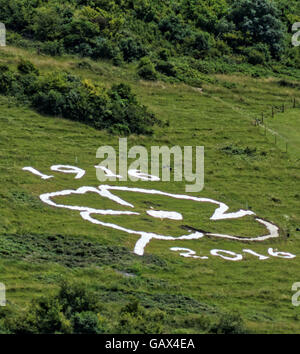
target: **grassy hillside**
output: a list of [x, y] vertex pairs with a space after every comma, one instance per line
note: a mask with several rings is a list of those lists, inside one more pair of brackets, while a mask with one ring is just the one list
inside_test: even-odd
[[[0, 96], [1, 191], [0, 240], [0, 254], [1, 282], [6, 285], [8, 305], [0, 310], [2, 331], [17, 328], [18, 316], [29, 308], [31, 300], [57, 293], [62, 279], [84, 285], [98, 301], [97, 310], [105, 332], [115, 332], [118, 327], [120, 311], [133, 296], [149, 311], [162, 310], [162, 332], [173, 333], [202, 333], [211, 331], [215, 323], [220, 323], [223, 314], [239, 312], [248, 331], [262, 333], [300, 333], [299, 309], [291, 304], [291, 285], [300, 280], [297, 271], [300, 264], [299, 167], [299, 119], [300, 109], [299, 86], [291, 85], [283, 86], [280, 78], [257, 78], [240, 74], [231, 75], [211, 74], [205, 76], [201, 91], [197, 88], [180, 82], [146, 81], [136, 78], [136, 64], [128, 64], [121, 68], [104, 61], [93, 62], [74, 57], [59, 57], [36, 56], [29, 51], [7, 46], [0, 51], [0, 63], [16, 66], [20, 57], [31, 60], [42, 73], [63, 70], [107, 87], [126, 81], [137, 95], [140, 102], [164, 122], [169, 121], [168, 127], [155, 126], [153, 136], [133, 135], [128, 136], [128, 146], [141, 145], [149, 148], [153, 145], [205, 146], [205, 188], [196, 195], [227, 203], [231, 212], [241, 209], [251, 209], [261, 218], [273, 222], [280, 227], [280, 238], [261, 242], [242, 242], [204, 236], [201, 240], [152, 240], [146, 248], [144, 257], [132, 253], [138, 236], [88, 223], [75, 211], [50, 207], [40, 201], [40, 194], [88, 186], [97, 187], [100, 183], [96, 177], [96, 149], [104, 144], [118, 148], [118, 136], [64, 118], [41, 115], [15, 97]], [[98, 219], [128, 228], [178, 236], [187, 231], [185, 225], [210, 232], [251, 237], [267, 234], [265, 228], [250, 216], [239, 219], [213, 221], [209, 219], [214, 210], [211, 204], [177, 200], [168, 197], [116, 191], [117, 195], [133, 204], [142, 217], [104, 216]], [[128, 182], [110, 182], [114, 185], [154, 189], [170, 193], [185, 194], [185, 182]], [[58, 203], [99, 208], [99, 198], [91, 193], [55, 198]], [[177, 211], [184, 215], [184, 221], [172, 221], [152, 218], [145, 212], [150, 208]], [[51, 171], [50, 167], [57, 164], [74, 165], [86, 170], [85, 177], [77, 180], [71, 175]], [[286, 259], [272, 256], [264, 261], [242, 251], [247, 248], [267, 257], [269, 248], [294, 254], [296, 258]], [[243, 260], [237, 263], [210, 255], [211, 249], [221, 249], [243, 254]], [[171, 246], [188, 248], [209, 259], [185, 258], [170, 250]], [[21, 168], [31, 166], [54, 178], [43, 180]], [[285, 105], [285, 112], [270, 117], [271, 107]], [[115, 209], [117, 204], [102, 198], [100, 208]], [[271, 132], [263, 130], [265, 126], [279, 135], [276, 146]], [[263, 111], [266, 119], [256, 127], [254, 119], [260, 119]], [[125, 207], [118, 206], [119, 210], [129, 210]], [[296, 97], [296, 108], [291, 107]], [[288, 82], [296, 81], [289, 77]]]

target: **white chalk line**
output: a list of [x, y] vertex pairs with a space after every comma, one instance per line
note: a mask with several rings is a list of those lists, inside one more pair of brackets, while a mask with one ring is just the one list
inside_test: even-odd
[[[195, 232], [188, 235], [184, 235], [176, 237], [167, 235], [161, 235], [144, 231], [137, 231], [125, 228], [115, 224], [110, 223], [106, 223], [92, 217], [91, 214], [108, 215], [140, 215], [139, 213], [128, 211], [108, 210], [96, 209], [87, 207], [57, 204], [50, 199], [59, 196], [64, 196], [72, 194], [77, 194], [81, 195], [91, 191], [101, 196], [109, 199], [121, 205], [134, 208], [134, 206], [111, 193], [109, 190], [115, 190], [147, 194], [167, 196], [173, 198], [187, 200], [192, 200], [198, 202], [208, 202], [219, 206], [214, 212], [210, 220], [217, 220], [241, 218], [246, 215], [255, 215], [254, 212], [247, 210], [241, 210], [231, 213], [225, 213], [230, 208], [225, 204], [212, 199], [189, 196], [185, 195], [168, 193], [157, 190], [116, 186], [101, 185], [97, 188], [84, 186], [74, 190], [65, 190], [51, 193], [47, 193], [40, 195], [40, 199], [45, 203], [54, 207], [63, 208], [80, 211], [81, 217], [89, 222], [132, 234], [136, 234], [141, 236], [134, 246], [134, 254], [143, 255], [146, 246], [152, 239], [167, 240], [195, 240], [204, 237], [203, 232]], [[254, 219], [265, 226], [271, 234], [254, 238], [250, 238], [220, 234], [206, 233], [207, 236], [231, 239], [242, 241], [263, 241], [272, 238], [279, 237], [279, 228], [275, 225], [267, 221], [257, 218]], [[169, 212], [157, 211], [157, 215], [164, 216], [162, 213], [177, 213], [176, 217], [182, 214], [174, 212]], [[175, 214], [170, 215], [174, 217]]]

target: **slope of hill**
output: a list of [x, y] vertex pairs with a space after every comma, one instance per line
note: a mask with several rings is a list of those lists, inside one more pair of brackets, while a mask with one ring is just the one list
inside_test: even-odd
[[[168, 126], [155, 126], [153, 136], [129, 135], [128, 146], [141, 145], [150, 150], [151, 146], [205, 146], [205, 185], [202, 191], [188, 196], [207, 198], [227, 204], [230, 212], [246, 209], [254, 211], [259, 219], [279, 226], [279, 237], [260, 242], [233, 240], [207, 234], [234, 235], [253, 239], [269, 232], [252, 214], [238, 219], [210, 220], [215, 208], [212, 204], [172, 198], [170, 194], [186, 195], [184, 182], [117, 181], [104, 183], [123, 187], [158, 190], [169, 194], [134, 193], [130, 190], [116, 190], [112, 193], [131, 203], [140, 215], [109, 215], [95, 216], [96, 220], [125, 228], [178, 237], [191, 231], [204, 230], [205, 236], [199, 239], [181, 240], [152, 239], [141, 257], [133, 252], [139, 235], [88, 222], [81, 217], [79, 211], [49, 206], [40, 200], [40, 195], [65, 190], [75, 190], [83, 186], [97, 187], [101, 184], [96, 177], [96, 151], [100, 146], [109, 145], [118, 149], [119, 136], [62, 118], [40, 115], [16, 97], [0, 96], [0, 127], [1, 181], [0, 252], [1, 282], [6, 285], [8, 306], [1, 308], [1, 331], [26, 332], [78, 332], [86, 312], [98, 314], [94, 320], [100, 332], [139, 332], [196, 333], [236, 331], [267, 333], [299, 333], [299, 310], [291, 304], [291, 285], [299, 280], [297, 270], [300, 262], [299, 173], [299, 88], [293, 85], [283, 86], [280, 78], [258, 78], [242, 75], [206, 75], [201, 89], [180, 82], [148, 81], [137, 79], [135, 63], [120, 68], [103, 61], [95, 62], [74, 57], [56, 58], [36, 55], [29, 51], [7, 46], [0, 51], [0, 62], [15, 67], [21, 58], [30, 59], [42, 73], [63, 70], [107, 87], [126, 81], [144, 105]], [[63, 279], [68, 279], [71, 290], [74, 283], [83, 285], [97, 301], [96, 305], [82, 306], [79, 316], [70, 319], [68, 312], [50, 297], [58, 292]], [[125, 211], [134, 210], [93, 193], [77, 194], [53, 197], [58, 204]], [[175, 211], [183, 214], [183, 221], [152, 217], [146, 212], [153, 209]], [[50, 170], [53, 165], [70, 165], [79, 167], [87, 173], [76, 180], [73, 175]], [[53, 327], [34, 321], [32, 314], [48, 317], [41, 309], [51, 307], [57, 310], [49, 322]], [[277, 146], [264, 129], [264, 123], [288, 141], [288, 152], [278, 137]], [[276, 113], [274, 119], [269, 116], [271, 107], [285, 105], [285, 113]], [[22, 169], [29, 166], [53, 178], [45, 179]], [[140, 311], [148, 326], [142, 320], [124, 316], [124, 312], [129, 314]], [[138, 300], [143, 309], [126, 307], [132, 297]], [[186, 251], [173, 248], [184, 248], [194, 251], [197, 258], [183, 257], [180, 253], [188, 255]], [[46, 296], [48, 300], [43, 305], [30, 305], [31, 301]], [[265, 111], [265, 121], [258, 126], [254, 124]], [[231, 321], [232, 329], [225, 328], [226, 319]], [[229, 317], [237, 311], [241, 316]], [[297, 108], [292, 108], [295, 97]]]

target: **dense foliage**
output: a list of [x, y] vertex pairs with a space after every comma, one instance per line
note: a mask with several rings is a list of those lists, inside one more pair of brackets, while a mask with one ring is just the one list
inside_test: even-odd
[[[140, 301], [133, 297], [129, 297], [127, 301], [120, 309], [114, 318], [108, 315], [104, 309], [105, 305], [96, 293], [90, 290], [87, 290], [86, 286], [63, 281], [60, 285], [59, 293], [41, 297], [31, 302], [28, 308], [24, 311], [10, 313], [10, 317], [4, 316], [0, 312], [0, 334], [102, 334], [106, 333], [135, 334], [163, 334], [167, 320], [167, 312], [157, 309], [148, 309], [141, 305]], [[204, 333], [235, 334], [247, 333], [248, 331], [244, 326], [243, 320], [238, 313], [222, 313], [212, 321], [209, 317], [205, 316], [192, 317], [186, 316], [186, 321], [195, 326], [201, 328]]]
[[0, 320], [0, 333], [29, 334], [68, 334], [72, 333], [83, 334], [122, 333], [138, 333], [142, 334], [149, 333], [162, 333], [163, 323], [165, 316], [165, 312], [158, 310], [150, 311], [146, 309], [134, 298], [129, 299], [129, 302], [122, 307], [115, 322], [110, 318], [102, 315], [103, 309], [103, 303], [101, 303], [95, 293], [86, 289], [84, 285], [73, 284], [62, 282], [58, 293], [32, 301], [30, 305], [26, 311], [11, 316]]
[[10, 32], [9, 41], [19, 43], [25, 38], [35, 41], [39, 51], [52, 55], [59, 55], [65, 52], [88, 56], [95, 59], [102, 58], [113, 59], [116, 65], [120, 65], [122, 61], [131, 62], [148, 55], [158, 57], [161, 47], [170, 50], [173, 56], [186, 56], [197, 58], [228, 56], [235, 58], [243, 58], [251, 63], [258, 64], [273, 59], [299, 67], [299, 53], [291, 60], [291, 27], [293, 23], [300, 20], [300, 6], [298, 0], [254, 0], [203, 0], [178, 0], [170, 2], [143, 0], [119, 1], [103, 0], [70, 0], [62, 2], [55, 0], [45, 2], [40, 0], [0, 0], [0, 21], [5, 23]]
[[78, 77], [65, 72], [54, 72], [48, 73], [42, 76], [32, 63], [22, 60], [15, 71], [4, 65], [0, 66], [0, 93], [15, 96], [23, 101], [27, 101], [40, 112], [46, 114], [61, 116], [85, 123], [99, 129], [107, 129], [116, 133], [127, 134], [133, 133], [140, 134], [147, 134], [151, 133], [152, 126], [159, 121], [143, 105], [139, 104], [130, 87], [126, 84], [113, 85], [109, 90], [94, 84], [88, 80], [82, 80]]

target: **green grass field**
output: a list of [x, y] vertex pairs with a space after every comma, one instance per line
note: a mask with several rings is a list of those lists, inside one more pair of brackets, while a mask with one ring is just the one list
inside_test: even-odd
[[[96, 177], [96, 149], [104, 144], [118, 148], [118, 137], [66, 119], [42, 116], [9, 97], [0, 96], [0, 154], [1, 158], [0, 191], [1, 212], [0, 217], [0, 281], [6, 285], [8, 305], [1, 309], [1, 317], [25, 309], [32, 299], [57, 291], [60, 280], [65, 278], [85, 284], [96, 292], [103, 303], [102, 315], [114, 321], [120, 308], [133, 294], [145, 307], [164, 310], [167, 314], [164, 331], [168, 333], [202, 333], [201, 316], [212, 318], [224, 312], [239, 311], [249, 331], [257, 333], [300, 333], [300, 308], [292, 305], [292, 283], [300, 281], [300, 231], [299, 203], [300, 199], [299, 125], [300, 111], [299, 90], [280, 86], [277, 79], [257, 79], [240, 75], [232, 76], [218, 75], [218, 81], [234, 84], [230, 89], [220, 85], [203, 84], [203, 93], [188, 85], [141, 81], [136, 78], [134, 63], [121, 69], [104, 62], [92, 63], [92, 69], [78, 69], [79, 59], [68, 57], [61, 59], [34, 56], [23, 50], [8, 47], [0, 51], [0, 62], [14, 64], [20, 55], [32, 61], [42, 71], [64, 69], [108, 86], [126, 80], [133, 88], [139, 99], [164, 121], [170, 120], [169, 127], [156, 128], [153, 137], [139, 136], [128, 136], [128, 145], [157, 146], [205, 146], [205, 185], [202, 191], [192, 195], [214, 199], [227, 204], [232, 212], [242, 209], [251, 209], [260, 217], [280, 226], [280, 238], [261, 242], [244, 242], [205, 237], [198, 240], [152, 240], [146, 248], [144, 257], [132, 253], [138, 236], [92, 224], [82, 219], [77, 211], [55, 208], [42, 203], [39, 198], [40, 194], [88, 186], [97, 187], [100, 183]], [[105, 216], [99, 219], [129, 228], [177, 236], [182, 234], [184, 224], [214, 233], [254, 237], [266, 234], [265, 228], [250, 216], [239, 219], [215, 221], [208, 220], [215, 209], [211, 204], [177, 200], [168, 197], [122, 192], [114, 193], [134, 205], [141, 217]], [[117, 204], [90, 194], [55, 198], [63, 204], [115, 209]], [[154, 189], [170, 193], [185, 194], [185, 182], [129, 182], [110, 182], [114, 185]], [[266, 118], [266, 126], [281, 135], [275, 146], [273, 134], [253, 124], [254, 118], [260, 118], [261, 112], [269, 112], [272, 105], [291, 104], [294, 97], [298, 99], [296, 108], [287, 107], [286, 112]], [[150, 207], [181, 212], [184, 217], [184, 221], [174, 221], [151, 218], [145, 212]], [[243, 253], [242, 249], [249, 249], [267, 256], [269, 247], [297, 255], [292, 259], [273, 257], [265, 260]], [[50, 171], [50, 167], [57, 164], [74, 165], [87, 171], [83, 179], [74, 179], [74, 175]], [[237, 263], [210, 255], [211, 249], [221, 249], [243, 254], [243, 260]], [[188, 248], [209, 259], [185, 258], [170, 250], [171, 246]], [[27, 165], [55, 178], [44, 180], [21, 169]], [[133, 277], [124, 277], [124, 272], [131, 273]], [[247, 147], [254, 153], [248, 154]], [[285, 140], [289, 143], [286, 151]]]

